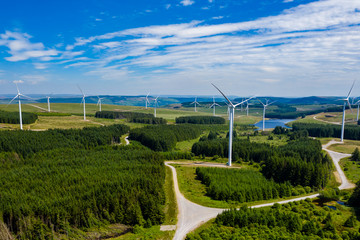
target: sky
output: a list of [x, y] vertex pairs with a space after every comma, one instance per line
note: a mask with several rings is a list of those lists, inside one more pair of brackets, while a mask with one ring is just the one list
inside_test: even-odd
[[343, 96], [347, 94], [353, 81], [357, 80], [352, 96], [360, 95], [360, 0], [354, 0], [195, 0], [139, 0], [135, 1], [115, 0], [32, 0], [2, 1], [0, 11], [0, 95], [16, 93], [15, 81], [23, 94], [80, 94], [77, 84], [89, 95], [145, 95], [149, 92], [153, 95], [213, 95], [218, 93], [211, 83], [215, 84], [227, 94], [241, 96], [253, 95], [294, 97], [307, 96]]

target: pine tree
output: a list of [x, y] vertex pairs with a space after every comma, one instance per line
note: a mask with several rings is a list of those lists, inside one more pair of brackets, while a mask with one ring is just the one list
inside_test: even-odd
[[358, 148], [356, 148], [352, 154], [351, 156], [351, 160], [354, 161], [360, 161], [360, 153]]

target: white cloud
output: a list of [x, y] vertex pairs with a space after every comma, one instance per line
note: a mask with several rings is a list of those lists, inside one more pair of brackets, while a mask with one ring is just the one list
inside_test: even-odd
[[31, 43], [30, 40], [31, 36], [25, 33], [20, 33], [16, 32], [6, 31], [5, 34], [0, 34], [0, 46], [2, 45], [8, 47], [9, 49], [8, 53], [12, 55], [9, 57], [5, 57], [6, 60], [13, 62], [25, 60], [32, 58], [39, 58], [44, 61], [48, 61], [46, 57], [54, 56], [58, 55], [58, 51], [53, 49], [46, 49], [42, 43]]
[[189, 23], [143, 27], [114, 32], [88, 38], [77, 38], [75, 43], [67, 48], [82, 47], [86, 49], [87, 44], [92, 43], [89, 51], [97, 50], [97, 56], [92, 59], [85, 59], [77, 61], [68, 61], [67, 67], [87, 67], [92, 69], [88, 73], [104, 79], [128, 78], [139, 72], [149, 72], [152, 81], [173, 81], [187, 77], [189, 82], [198, 82], [202, 79], [221, 80], [234, 84], [238, 82], [244, 83], [245, 79], [251, 79], [253, 83], [259, 87], [269, 85], [281, 84], [278, 89], [292, 90], [292, 82], [301, 82], [305, 86], [318, 83], [320, 87], [324, 78], [331, 83], [339, 80], [337, 79], [356, 77], [360, 72], [357, 67], [360, 63], [358, 43], [360, 39], [360, 16], [355, 9], [360, 9], [360, 1], [354, 1], [346, 0], [341, 2], [333, 0], [324, 0], [302, 5], [289, 9], [278, 15], [246, 22], [206, 25], [202, 22], [196, 21]]
[[283, 0], [283, 3], [289, 3], [295, 1], [293, 0]]
[[166, 4], [165, 7], [167, 10], [171, 7], [171, 4]]
[[95, 21], [102, 21], [102, 19], [98, 18], [96, 18]]
[[41, 75], [25, 75], [21, 76], [21, 79], [23, 79], [22, 84], [24, 81], [34, 85], [47, 80], [47, 78], [45, 76]]
[[14, 80], [13, 83], [17, 84], [21, 84], [25, 82], [21, 80]]
[[40, 70], [48, 68], [48, 65], [44, 63], [34, 63], [34, 66], [35, 68]]
[[181, 0], [181, 2], [180, 3], [184, 6], [189, 6], [194, 4], [195, 2], [192, 0]]
[[213, 17], [211, 18], [216, 20], [219, 19], [223, 19], [225, 17], [221, 16], [215, 16], [217, 17]]

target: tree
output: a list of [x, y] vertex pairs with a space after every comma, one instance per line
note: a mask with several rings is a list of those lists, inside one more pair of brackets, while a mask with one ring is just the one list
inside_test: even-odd
[[351, 160], [354, 161], [360, 161], [360, 153], [358, 148], [355, 148], [355, 149], [351, 156]]

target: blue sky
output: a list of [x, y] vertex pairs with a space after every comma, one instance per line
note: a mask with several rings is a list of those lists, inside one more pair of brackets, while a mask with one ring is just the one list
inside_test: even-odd
[[319, 1], [299, 0], [245, 0], [241, 1], [219, 0], [145, 0], [139, 1], [105, 0], [48, 1], [42, 0], [15, 0], [3, 2], [0, 11], [0, 94], [15, 93], [14, 80], [25, 94], [78, 93], [77, 83], [89, 94], [141, 95], [150, 92], [154, 94], [200, 95], [217, 94], [210, 82], [215, 83], [228, 94], [241, 96], [258, 95], [278, 96], [345, 95], [354, 79], [358, 81], [353, 94], [360, 94], [360, 0], [323, 0]]

